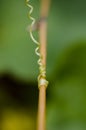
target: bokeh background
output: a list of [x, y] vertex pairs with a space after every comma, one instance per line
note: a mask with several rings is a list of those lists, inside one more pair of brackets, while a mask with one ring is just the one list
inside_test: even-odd
[[[47, 91], [47, 130], [86, 130], [86, 0], [71, 0], [73, 1], [65, 0], [52, 0], [49, 18], [48, 19], [48, 34], [47, 57], [47, 78], [50, 82]], [[30, 40], [29, 34], [26, 30], [27, 26], [31, 23], [27, 16], [28, 12], [28, 8], [27, 8], [24, 0], [0, 0], [0, 130], [36, 130], [36, 122], [38, 97], [37, 80], [38, 72], [37, 57], [34, 52], [36, 45]], [[31, 0], [31, 3], [34, 7], [33, 17], [39, 18], [40, 4], [40, 0]]]

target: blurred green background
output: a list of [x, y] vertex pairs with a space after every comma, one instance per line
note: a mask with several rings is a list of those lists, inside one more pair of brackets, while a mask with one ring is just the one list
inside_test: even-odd
[[[47, 91], [47, 130], [86, 130], [86, 0], [74, 0], [70, 1], [66, 0], [52, 0], [49, 18], [48, 19], [48, 29], [47, 62], [47, 78], [50, 82]], [[27, 16], [28, 12], [28, 8], [27, 8], [24, 0], [10, 0], [6, 1], [1, 0], [0, 3], [0, 130], [35, 130], [36, 128], [37, 105], [38, 95], [37, 83], [38, 69], [37, 61], [38, 57], [35, 55], [34, 50], [36, 46], [31, 40], [29, 34], [26, 30], [27, 26], [31, 23]], [[39, 18], [40, 4], [40, 0], [31, 0], [31, 4], [35, 7], [34, 8], [33, 16], [38, 19]]]

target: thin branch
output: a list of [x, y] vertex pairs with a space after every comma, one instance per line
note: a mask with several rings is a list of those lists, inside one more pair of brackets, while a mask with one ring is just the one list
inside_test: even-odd
[[[46, 85], [45, 87], [44, 85], [40, 87], [39, 90], [39, 94], [38, 109], [38, 119], [37, 126], [37, 130], [45, 130], [46, 128]], [[39, 35], [40, 44], [41, 44], [40, 48], [40, 52], [42, 56], [42, 63], [45, 67], [46, 69], [46, 50], [47, 36], [47, 22], [48, 21], [44, 20], [40, 22]], [[40, 17], [43, 18], [47, 18], [48, 16], [49, 9], [50, 5], [50, 0], [41, 0], [41, 4]]]

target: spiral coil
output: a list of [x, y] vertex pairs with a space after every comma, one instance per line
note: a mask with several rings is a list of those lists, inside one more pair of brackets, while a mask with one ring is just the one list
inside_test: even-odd
[[30, 9], [28, 14], [29, 18], [32, 22], [30, 26], [29, 32], [30, 34], [30, 36], [32, 40], [37, 46], [35, 50], [36, 55], [39, 57], [38, 61], [37, 62], [39, 66], [39, 70], [40, 72], [38, 78], [38, 87], [41, 88], [39, 87], [43, 86], [47, 87], [48, 85], [48, 81], [46, 79], [46, 71], [45, 67], [42, 62], [42, 56], [39, 50], [40, 48], [40, 43], [34, 38], [33, 33], [33, 27], [36, 21], [35, 18], [34, 19], [31, 15], [33, 11], [33, 6], [30, 4], [29, 3], [30, 0], [26, 0], [26, 4]]

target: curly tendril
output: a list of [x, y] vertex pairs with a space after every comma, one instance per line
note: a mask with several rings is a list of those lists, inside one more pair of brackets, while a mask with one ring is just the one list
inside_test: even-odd
[[32, 22], [30, 26], [29, 32], [30, 34], [30, 36], [32, 40], [37, 46], [35, 50], [36, 55], [39, 57], [38, 61], [37, 62], [39, 66], [39, 69], [40, 73], [38, 77], [38, 87], [41, 88], [39, 87], [43, 86], [47, 87], [48, 85], [48, 81], [46, 79], [46, 71], [45, 67], [42, 62], [42, 56], [39, 50], [40, 48], [40, 43], [34, 38], [33, 33], [33, 27], [36, 21], [35, 18], [34, 19], [31, 15], [33, 11], [33, 6], [30, 4], [29, 3], [30, 0], [26, 0], [26, 4], [30, 9], [28, 14], [29, 18]]

